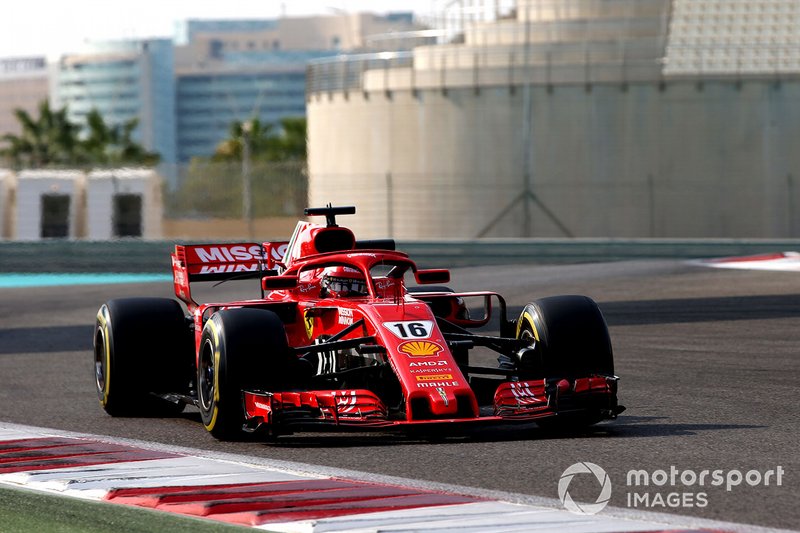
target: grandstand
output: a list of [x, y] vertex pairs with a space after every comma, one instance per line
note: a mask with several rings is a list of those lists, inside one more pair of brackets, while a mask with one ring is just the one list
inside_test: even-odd
[[668, 43], [665, 54], [665, 74], [673, 76], [724, 75], [750, 75], [754, 74], [775, 75], [788, 74], [800, 72], [800, 2], [792, 0], [675, 0], [673, 4]]

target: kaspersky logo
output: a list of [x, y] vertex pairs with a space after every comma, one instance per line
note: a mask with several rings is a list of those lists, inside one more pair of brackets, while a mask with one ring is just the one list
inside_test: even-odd
[[[606, 507], [611, 497], [612, 489], [610, 478], [603, 468], [591, 462], [580, 462], [569, 466], [563, 473], [559, 481], [558, 488], [559, 498], [566, 509], [572, 513], [584, 515], [593, 515], [598, 513]], [[582, 503], [574, 501], [569, 492], [569, 487], [575, 475], [589, 474], [594, 476], [600, 486], [599, 493], [594, 503]]]

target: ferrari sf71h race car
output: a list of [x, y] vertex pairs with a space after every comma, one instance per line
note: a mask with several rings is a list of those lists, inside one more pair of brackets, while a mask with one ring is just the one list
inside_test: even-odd
[[[420, 269], [406, 254], [395, 250], [394, 240], [356, 240], [352, 231], [336, 224], [336, 215], [355, 214], [355, 207], [330, 207], [306, 209], [306, 216], [325, 216], [326, 225], [300, 221], [288, 242], [176, 245], [172, 258], [175, 294], [188, 309], [172, 298], [114, 298], [99, 308], [94, 336], [95, 382], [101, 406], [111, 416], [166, 416], [181, 412], [187, 404], [198, 407], [205, 428], [218, 440], [239, 439], [248, 431], [276, 435], [311, 429], [391, 429], [520, 422], [572, 427], [615, 418], [624, 408], [617, 403], [617, 383], [608, 328], [596, 303], [586, 296], [548, 296], [525, 305], [518, 317], [509, 320], [505, 298], [489, 291], [455, 293], [446, 286], [451, 276], [446, 269]], [[192, 298], [192, 282], [260, 279], [260, 296], [249, 300], [199, 304]], [[471, 353], [475, 348], [495, 354], [490, 365], [471, 365]]]

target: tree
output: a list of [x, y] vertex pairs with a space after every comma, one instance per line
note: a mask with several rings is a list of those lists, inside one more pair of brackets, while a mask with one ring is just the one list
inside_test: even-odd
[[[229, 129], [230, 137], [219, 143], [212, 157], [212, 161], [217, 162], [226, 162], [241, 161], [244, 153], [245, 134], [246, 132], [251, 152], [251, 157], [266, 151], [272, 137], [272, 125], [267, 123], [262, 123], [257, 117], [247, 122], [235, 121], [231, 124]], [[247, 132], [244, 129], [249, 128]]]
[[286, 161], [287, 160], [307, 160], [307, 121], [305, 117], [287, 117], [280, 120], [281, 128], [281, 132], [276, 138], [276, 143], [273, 147], [272, 160]]
[[[247, 122], [235, 121], [230, 125], [228, 138], [220, 142], [211, 157], [195, 157], [181, 180], [179, 191], [168, 191], [165, 195], [168, 212], [229, 218], [247, 216], [247, 210], [244, 206], [243, 198], [249, 196], [252, 200], [252, 217], [279, 216], [301, 213], [307, 202], [306, 143], [306, 118], [282, 118], [278, 132], [274, 125], [261, 122], [257, 117]], [[249, 147], [250, 156], [247, 166], [243, 164], [244, 147], [247, 140]], [[251, 180], [247, 185], [245, 177]], [[246, 187], [250, 187], [248, 196]]]
[[101, 114], [94, 108], [87, 116], [88, 134], [81, 144], [82, 148], [90, 162], [113, 165], [124, 164], [141, 164], [149, 166], [157, 164], [160, 159], [160, 155], [148, 151], [132, 139], [133, 133], [138, 124], [138, 119], [134, 118], [120, 124], [111, 126], [106, 124]]
[[122, 124], [110, 126], [106, 124], [101, 114], [95, 108], [87, 116], [86, 133], [82, 135], [82, 126], [69, 121], [67, 106], [55, 111], [51, 110], [49, 102], [45, 100], [39, 104], [39, 116], [35, 118], [22, 109], [15, 109], [15, 115], [21, 125], [21, 135], [5, 134], [2, 139], [7, 144], [0, 152], [15, 168], [35, 168], [55, 166], [116, 165], [130, 164], [151, 166], [157, 164], [160, 158], [158, 154], [148, 151], [132, 139], [138, 120], [134, 118]]
[[63, 164], [75, 164], [77, 161], [78, 133], [81, 128], [68, 120], [66, 107], [56, 111], [51, 110], [49, 102], [45, 100], [38, 105], [39, 116], [33, 119], [27, 111], [17, 108], [14, 113], [21, 126], [21, 135], [5, 134], [3, 138], [7, 145], [0, 153], [9, 160], [11, 164], [17, 167], [38, 167]]
[[[280, 131], [274, 132], [274, 125], [262, 123], [257, 117], [247, 122], [236, 121], [231, 124], [230, 130], [230, 137], [217, 145], [212, 161], [221, 162], [241, 161], [243, 156], [243, 150], [246, 132], [250, 148], [250, 156], [253, 161], [297, 161], [306, 159], [306, 119], [302, 117], [288, 117], [280, 120]], [[249, 131], [245, 132], [245, 124], [249, 124]]]

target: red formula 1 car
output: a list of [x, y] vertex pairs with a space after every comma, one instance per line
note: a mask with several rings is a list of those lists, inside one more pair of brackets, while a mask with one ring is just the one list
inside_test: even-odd
[[[326, 225], [300, 221], [289, 242], [177, 245], [172, 256], [175, 293], [189, 311], [174, 299], [155, 298], [113, 299], [98, 311], [94, 340], [96, 386], [102, 407], [112, 416], [165, 415], [182, 411], [187, 404], [197, 406], [206, 429], [219, 439], [237, 439], [244, 432], [289, 433], [297, 429], [406, 428], [447, 424], [535, 422], [541, 425], [584, 425], [615, 418], [624, 408], [618, 405], [611, 344], [606, 324], [596, 304], [585, 296], [548, 296], [525, 305], [518, 317], [509, 320], [504, 298], [489, 291], [457, 293], [442, 285], [450, 281], [447, 269], [421, 269], [389, 240], [358, 241], [348, 228], [337, 226], [336, 216], [355, 213], [354, 206], [306, 209], [306, 216], [326, 216]], [[250, 300], [199, 304], [192, 298], [191, 282], [259, 278], [260, 296]], [[470, 362], [478, 352], [496, 352], [496, 363], [480, 366]], [[495, 334], [476, 334], [476, 328]], [[407, 287], [407, 282], [429, 287]]]

